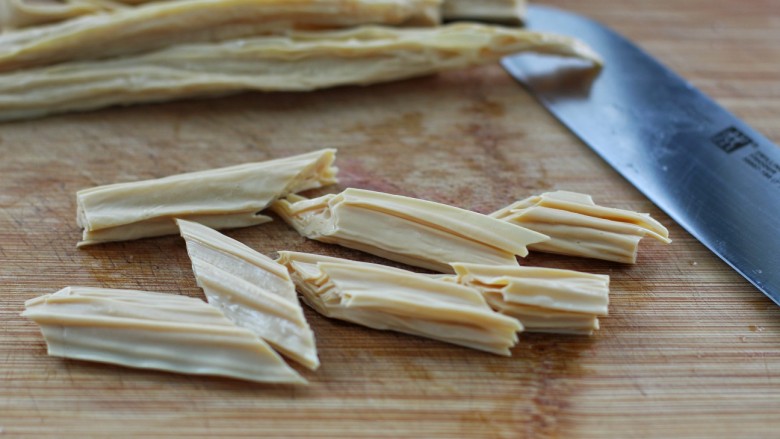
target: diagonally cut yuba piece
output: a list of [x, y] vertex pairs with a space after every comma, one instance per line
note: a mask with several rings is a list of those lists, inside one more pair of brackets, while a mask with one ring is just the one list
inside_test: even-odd
[[148, 102], [157, 102], [187, 97], [222, 95], [249, 90], [266, 91], [306, 91], [343, 85], [366, 85], [426, 75], [441, 71], [494, 62], [504, 56], [520, 52], [532, 52], [584, 58], [600, 63], [596, 54], [579, 41], [563, 36], [476, 24], [455, 24], [436, 28], [404, 29], [366, 26], [347, 30], [323, 32], [291, 32], [284, 36], [254, 38], [213, 43], [179, 45], [154, 52], [116, 59], [69, 63], [18, 72], [0, 74], [0, 120], [22, 119], [50, 114]]
[[198, 299], [177, 295], [138, 291], [80, 287], [67, 287], [55, 293], [28, 300], [23, 314], [38, 324], [47, 343], [49, 355], [69, 358], [191, 374], [224, 376], [260, 382], [306, 384], [305, 380], [263, 341], [250, 331], [236, 326], [217, 309]]
[[176, 220], [185, 241], [198, 285], [203, 289], [210, 304], [218, 308], [235, 324], [250, 330], [285, 355], [313, 370], [319, 366], [314, 336], [305, 318], [289, 273], [285, 267], [239, 242], [203, 225], [183, 220]]
[[279, 261], [289, 269], [293, 279], [307, 304], [325, 316], [355, 323], [379, 330], [391, 330], [433, 339], [501, 355], [510, 356], [509, 349], [517, 343], [517, 332], [522, 331], [522, 326], [516, 319], [494, 312], [475, 289], [420, 274], [385, 266], [310, 254], [281, 251]]
[[450, 262], [467, 262], [500, 265], [517, 265], [516, 255], [527, 256], [526, 246], [547, 239], [544, 235], [504, 222], [478, 213], [434, 202], [377, 192], [350, 188], [337, 195], [332, 194], [313, 199], [292, 196], [273, 203], [271, 209], [306, 238], [356, 249], [392, 260], [441, 272], [451, 272]]
[[609, 294], [609, 276], [599, 275], [567, 270], [532, 267], [517, 267], [454, 263], [453, 267], [457, 275], [456, 281], [460, 284], [472, 287], [480, 291], [493, 309], [504, 314], [517, 318], [529, 332], [549, 332], [569, 334], [590, 334], [599, 327], [598, 316], [606, 316], [608, 312]]
[[102, 186], [79, 191], [77, 195], [77, 224], [84, 229], [83, 239], [78, 246], [174, 234], [179, 231], [172, 219], [179, 218], [195, 221], [217, 229], [244, 227], [265, 223], [272, 219], [259, 213], [275, 200], [286, 195], [335, 183], [337, 170], [333, 165], [336, 151], [331, 148], [290, 157], [223, 168], [175, 175], [159, 179]]
[[556, 191], [524, 199], [491, 214], [490, 216], [507, 221], [550, 236], [551, 240], [529, 246], [530, 250], [592, 258], [624, 263], [636, 263], [639, 240], [647, 235], [665, 243], [671, 242], [666, 228], [648, 215], [625, 210], [596, 205], [589, 195], [564, 191]]
[[526, 7], [526, 0], [482, 0], [478, 1], [470, 0], [444, 0], [442, 7], [442, 18], [447, 21], [466, 20], [493, 22], [512, 25], [518, 25], [522, 23], [525, 15]]
[[100, 14], [89, 15], [58, 23], [13, 31], [0, 34], [0, 72], [81, 59], [93, 59], [141, 52], [169, 46], [173, 44], [223, 40], [256, 35], [265, 35], [283, 32], [293, 29], [318, 29], [348, 27], [365, 24], [399, 25], [409, 21], [427, 20], [430, 26], [439, 23], [440, 0], [182, 0], [156, 2]]

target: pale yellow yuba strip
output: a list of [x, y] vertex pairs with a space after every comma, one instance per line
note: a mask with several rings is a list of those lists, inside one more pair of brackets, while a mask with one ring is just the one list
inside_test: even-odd
[[522, 326], [516, 319], [494, 312], [477, 290], [428, 276], [385, 266], [311, 254], [281, 251], [278, 261], [289, 269], [292, 278], [307, 304], [325, 316], [355, 323], [375, 329], [395, 331], [433, 339], [501, 355], [510, 356], [510, 350], [517, 342], [517, 332], [522, 331]]
[[[174, 0], [52, 0], [48, 1], [32, 0], [4, 0], [0, 5], [0, 30], [15, 29], [38, 25], [53, 23], [81, 16], [120, 10], [147, 3]], [[441, 14], [433, 8], [438, 0], [431, 0], [426, 3], [419, 3], [421, 9], [418, 17], [413, 17], [410, 23], [418, 25], [436, 25], [440, 18], [450, 21], [484, 21], [515, 25], [521, 23], [525, 12], [525, 0], [444, 0], [440, 2]]]
[[2, 0], [0, 4], [0, 30], [5, 32], [15, 29], [58, 22], [85, 15], [116, 9], [121, 4], [110, 1], [94, 0], [65, 0], [61, 1], [53, 0], [49, 1], [27, 0]]
[[598, 316], [590, 314], [556, 311], [544, 308], [514, 304], [504, 301], [499, 294], [487, 294], [486, 299], [492, 308], [500, 313], [514, 317], [521, 321], [528, 332], [564, 334], [569, 335], [592, 335], [595, 331], [600, 329], [600, 321]]
[[670, 243], [668, 230], [660, 223], [648, 215], [621, 209], [598, 206], [589, 195], [564, 191], [557, 191], [527, 198], [512, 204], [489, 215], [550, 236], [550, 240], [528, 246], [530, 250], [592, 258], [625, 263], [636, 263], [639, 242], [645, 235], [664, 243]]
[[435, 202], [365, 190], [350, 188], [337, 195], [328, 195], [310, 200], [297, 197], [279, 200], [272, 205], [272, 210], [307, 238], [357, 249], [399, 262], [442, 272], [451, 272], [450, 262], [467, 262], [497, 265], [517, 265], [516, 256], [526, 256], [526, 245], [545, 241], [546, 236], [488, 216]]
[[493, 22], [511, 25], [518, 25], [523, 22], [526, 10], [526, 0], [444, 0], [442, 7], [442, 19], [449, 21], [478, 21]]
[[57, 292], [26, 301], [24, 315], [39, 325], [48, 347], [48, 353], [53, 356], [189, 374], [223, 376], [259, 382], [305, 384], [305, 380], [262, 340], [250, 331], [236, 326], [217, 309], [200, 300], [184, 296], [140, 291], [79, 287], [67, 287]]
[[262, 162], [176, 175], [154, 180], [115, 184], [83, 190], [77, 193], [77, 222], [85, 230], [79, 246], [179, 233], [173, 218], [192, 220], [217, 229], [244, 227], [271, 221], [269, 217], [259, 214], [275, 200], [286, 195], [335, 183], [337, 170], [333, 165], [336, 151], [330, 148], [304, 154]]
[[474, 288], [481, 292], [489, 304], [497, 311], [518, 318], [528, 332], [551, 332], [571, 334], [590, 334], [599, 327], [598, 317], [608, 315], [609, 293], [609, 276], [586, 273], [570, 270], [535, 267], [501, 266], [455, 263], [453, 267], [457, 275], [455, 281], [460, 284]]
[[177, 220], [182, 236], [185, 240], [197, 283], [204, 291], [209, 303], [222, 311], [226, 317], [237, 325], [248, 329], [269, 343], [278, 351], [313, 370], [319, 366], [314, 336], [305, 318], [296, 294], [295, 287], [285, 267], [239, 242], [203, 225], [189, 221]]
[[250, 38], [211, 43], [177, 45], [152, 52], [106, 60], [75, 62], [0, 74], [0, 120], [22, 119], [72, 111], [83, 111], [111, 106], [165, 101], [188, 97], [222, 95], [250, 90], [263, 91], [306, 91], [344, 85], [367, 85], [432, 74], [437, 72], [495, 62], [507, 55], [528, 52], [583, 58], [597, 64], [601, 61], [590, 48], [577, 40], [564, 36], [477, 24], [454, 24], [432, 28], [400, 28], [364, 26], [340, 31], [303, 32], [291, 31], [282, 36]]
[[0, 72], [83, 59], [94, 59], [142, 52], [181, 43], [216, 41], [259, 35], [278, 34], [294, 29], [320, 29], [349, 27], [367, 24], [400, 25], [409, 22], [435, 24], [439, 22], [439, 0], [179, 0], [152, 2], [137, 7], [117, 9], [106, 13], [88, 15], [57, 23], [0, 33]]

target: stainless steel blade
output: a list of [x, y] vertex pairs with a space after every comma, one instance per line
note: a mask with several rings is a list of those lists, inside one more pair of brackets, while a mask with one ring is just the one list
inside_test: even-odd
[[529, 89], [548, 110], [666, 213], [780, 306], [780, 148], [623, 37], [596, 22], [578, 15], [547, 7], [531, 6], [528, 12], [527, 26], [532, 30], [549, 31], [576, 37], [591, 45], [605, 59], [605, 68], [597, 74], [583, 64], [554, 58], [526, 55], [509, 57], [503, 60], [504, 67]]

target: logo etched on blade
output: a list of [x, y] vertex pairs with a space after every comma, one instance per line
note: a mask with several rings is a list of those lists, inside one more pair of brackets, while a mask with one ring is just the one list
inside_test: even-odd
[[757, 146], [753, 140], [737, 128], [732, 126], [721, 131], [714, 135], [711, 140], [714, 144], [727, 153], [732, 153], [748, 145]]

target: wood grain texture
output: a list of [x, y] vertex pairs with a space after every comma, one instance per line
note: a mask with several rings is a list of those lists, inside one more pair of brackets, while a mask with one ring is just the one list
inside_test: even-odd
[[[0, 437], [94, 437], [138, 435], [200, 437], [370, 437], [689, 438], [778, 437], [780, 421], [780, 309], [690, 237], [549, 116], [498, 65], [379, 86], [346, 88], [303, 94], [248, 94], [228, 98], [123, 108], [0, 125]], [[203, 297], [194, 282], [183, 240], [170, 237], [76, 249], [75, 191], [96, 185], [149, 178], [300, 153], [323, 147], [339, 147], [342, 188], [352, 186], [417, 196], [485, 212], [531, 194], [556, 189], [584, 190], [606, 205], [648, 212], [669, 226], [674, 244], [643, 243], [637, 266], [534, 254], [527, 264], [585, 270], [612, 275], [611, 313], [594, 337], [525, 334], [509, 359], [405, 335], [373, 331], [306, 312], [317, 337], [323, 367], [315, 373], [301, 371], [312, 383], [305, 388], [253, 384], [224, 379], [174, 375], [48, 357], [37, 326], [19, 316], [24, 300], [71, 285], [142, 289]], [[776, 0], [733, 2], [655, 0], [651, 1], [557, 0], [549, 3], [591, 15], [627, 35], [776, 142], [780, 142], [780, 6]], [[318, 252], [377, 261], [359, 253], [302, 239], [280, 221], [228, 234], [265, 253], [280, 249]]]

